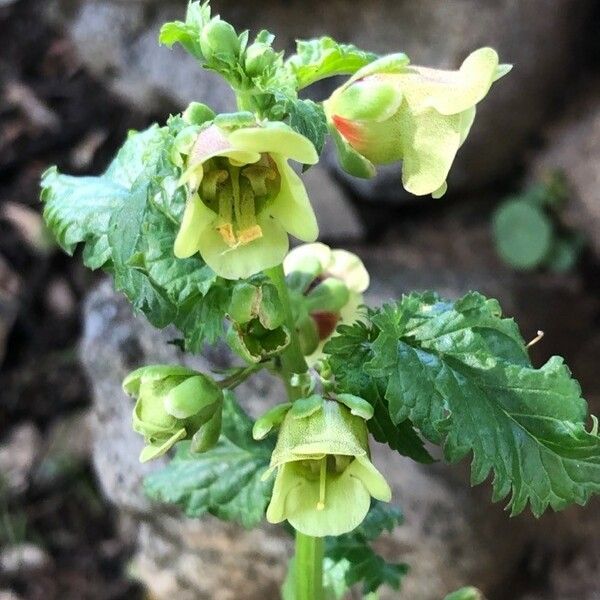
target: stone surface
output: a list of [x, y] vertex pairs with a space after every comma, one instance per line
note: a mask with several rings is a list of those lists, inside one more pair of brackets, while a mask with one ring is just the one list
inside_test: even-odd
[[[587, 0], [500, 0], [496, 2], [475, 0], [422, 0], [418, 2], [375, 0], [361, 5], [359, 19], [350, 0], [333, 0], [325, 4], [318, 0], [295, 3], [266, 2], [259, 5], [228, 0], [214, 0], [213, 8], [240, 28], [268, 28], [276, 34], [278, 47], [293, 50], [295, 38], [308, 38], [325, 34], [378, 52], [405, 51], [414, 63], [455, 69], [471, 51], [485, 44], [499, 49], [502, 60], [516, 64], [513, 72], [499, 84], [481, 106], [476, 124], [466, 144], [461, 150], [450, 180], [451, 194], [493, 182], [511, 170], [520, 160], [529, 138], [539, 127], [553, 102], [565, 96], [569, 88], [564, 85], [575, 72], [577, 55], [576, 45], [593, 1]], [[183, 17], [185, 2], [181, 0], [166, 2], [120, 2], [104, 0], [52, 0], [49, 13], [66, 25], [85, 64], [110, 87], [141, 109], [150, 112], [180, 108], [192, 100], [202, 100], [220, 111], [232, 109], [233, 100], [227, 88], [212, 74], [198, 69], [193, 60], [178, 49], [171, 51], [157, 46], [156, 39], [159, 26], [167, 20]], [[404, 197], [397, 169], [384, 169], [375, 181], [363, 182], [347, 178], [347, 184], [364, 197], [397, 200]], [[328, 93], [323, 85], [315, 88], [316, 96]], [[336, 164], [330, 156], [327, 162], [334, 169]]]
[[562, 119], [549, 130], [544, 150], [534, 159], [533, 170], [534, 176], [541, 177], [547, 172], [556, 169], [564, 171], [572, 192], [566, 211], [566, 220], [572, 226], [586, 234], [589, 243], [596, 255], [600, 258], [600, 201], [598, 191], [600, 187], [600, 80], [594, 80], [588, 84], [574, 104], [569, 109]]
[[5, 548], [0, 554], [0, 572], [6, 575], [14, 575], [20, 572], [34, 573], [36, 571], [47, 567], [51, 560], [48, 554], [41, 548], [35, 544], [27, 543], [22, 543]]
[[11, 496], [16, 496], [26, 490], [29, 484], [30, 475], [36, 465], [41, 450], [42, 440], [40, 433], [33, 423], [26, 422], [12, 428], [0, 446], [0, 481], [3, 490]]

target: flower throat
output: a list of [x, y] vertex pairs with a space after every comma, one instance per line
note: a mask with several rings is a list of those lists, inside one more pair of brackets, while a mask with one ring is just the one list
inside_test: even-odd
[[201, 184], [200, 197], [205, 205], [219, 215], [217, 228], [224, 242], [231, 248], [247, 244], [261, 237], [263, 233], [257, 218], [270, 201], [274, 199], [279, 191], [281, 182], [279, 174], [274, 164], [268, 156], [263, 155], [257, 163], [240, 166], [231, 163], [229, 159], [219, 157], [206, 162]]

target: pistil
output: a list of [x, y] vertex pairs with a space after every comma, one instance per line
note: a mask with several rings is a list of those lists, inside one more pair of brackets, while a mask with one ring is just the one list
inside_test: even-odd
[[325, 507], [326, 484], [327, 472], [327, 457], [320, 460], [319, 487], [319, 499], [316, 506], [317, 510], [322, 511]]

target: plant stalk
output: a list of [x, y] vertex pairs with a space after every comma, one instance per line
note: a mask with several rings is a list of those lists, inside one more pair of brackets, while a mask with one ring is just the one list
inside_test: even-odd
[[296, 531], [295, 556], [295, 600], [323, 600], [323, 568], [324, 538], [308, 536]]
[[[323, 538], [308, 536], [296, 531], [295, 556], [295, 600], [323, 600], [323, 567], [324, 545]], [[308, 369], [307, 364], [301, 349], [296, 329], [284, 273], [283, 266], [281, 265], [264, 271], [277, 289], [279, 297], [283, 307], [286, 326], [290, 334], [290, 343], [281, 356], [281, 368], [290, 400], [298, 399], [299, 390], [290, 385], [290, 378], [295, 373], [305, 373]]]

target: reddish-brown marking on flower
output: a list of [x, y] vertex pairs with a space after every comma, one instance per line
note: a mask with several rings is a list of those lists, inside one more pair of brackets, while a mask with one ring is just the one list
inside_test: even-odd
[[333, 122], [336, 128], [339, 132], [348, 142], [352, 147], [359, 147], [363, 141], [363, 138], [360, 126], [350, 120], [337, 115], [332, 115]]
[[333, 333], [340, 318], [338, 313], [321, 311], [311, 313], [310, 315], [316, 324], [319, 335], [319, 339], [322, 341], [328, 339]]

